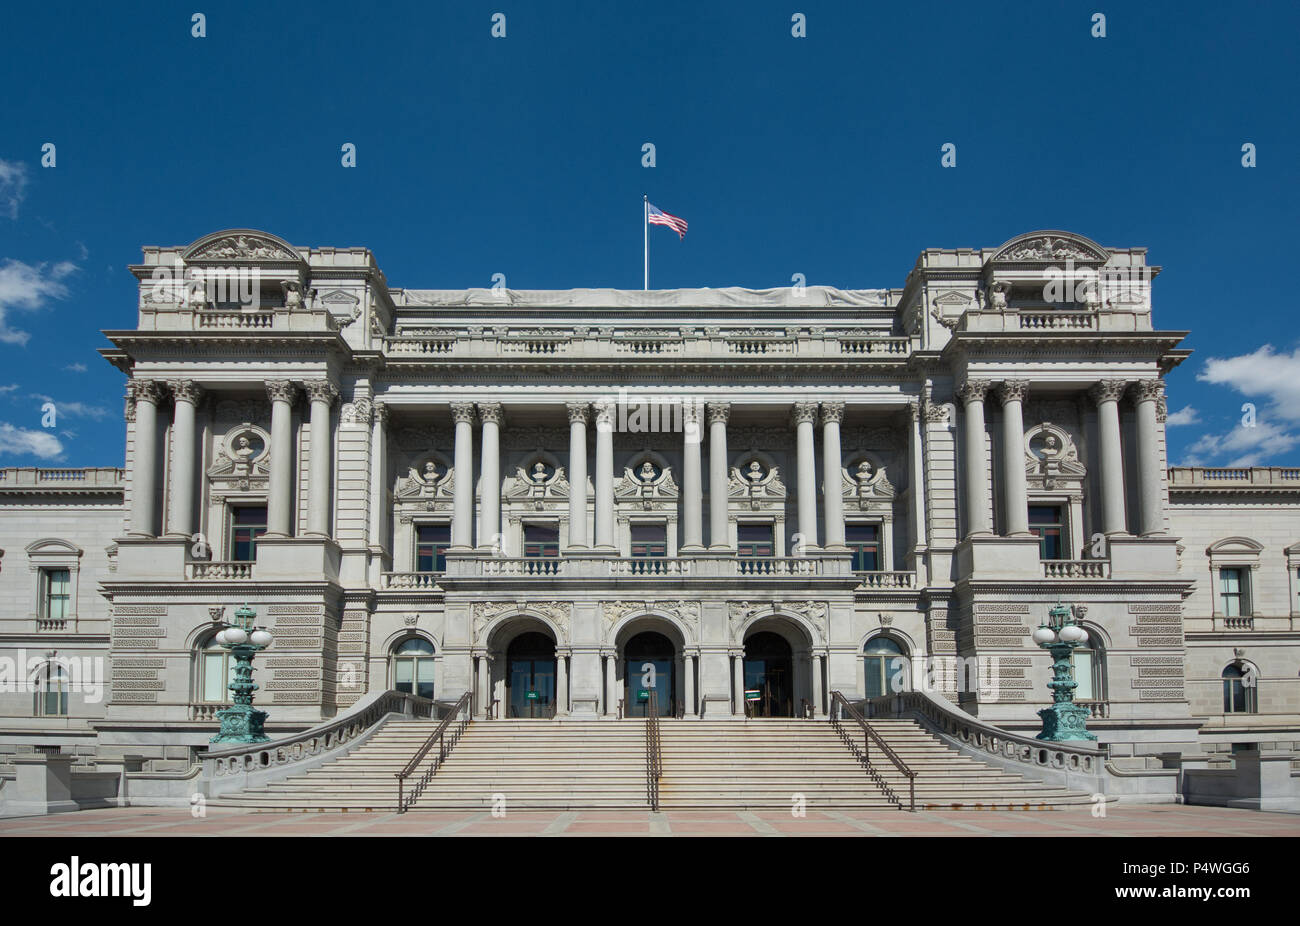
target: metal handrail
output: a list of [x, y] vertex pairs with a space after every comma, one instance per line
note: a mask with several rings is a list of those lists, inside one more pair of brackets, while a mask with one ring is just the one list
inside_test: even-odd
[[649, 692], [646, 722], [646, 756], [647, 796], [651, 811], [659, 811], [659, 781], [662, 771], [661, 747], [659, 726], [657, 690], [652, 688]]
[[[887, 743], [878, 734], [855, 707], [837, 690], [832, 690], [832, 708], [829, 712], [829, 722], [870, 776], [890, 800], [902, 807], [902, 802], [886, 781], [873, 766], [870, 759], [869, 746], [873, 741], [900, 773], [907, 777], [909, 789], [909, 810], [914, 812], [916, 808], [915, 787], [916, 771], [909, 768]], [[840, 720], [841, 711], [855, 722], [863, 734], [862, 748], [859, 748], [854, 738]]]
[[[462, 735], [472, 719], [470, 707], [471, 692], [466, 690], [403, 769], [396, 773], [398, 788], [397, 813], [404, 813], [418, 798], [432, 777], [441, 766]], [[408, 797], [404, 791], [406, 778], [416, 770], [431, 750], [436, 741], [439, 745], [438, 758], [428, 766], [412, 788]], [[449, 738], [447, 732], [454, 722], [455, 726]]]

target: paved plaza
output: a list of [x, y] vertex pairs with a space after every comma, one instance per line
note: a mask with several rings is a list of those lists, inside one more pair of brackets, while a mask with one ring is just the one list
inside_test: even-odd
[[108, 809], [0, 821], [0, 837], [21, 836], [490, 836], [1166, 836], [1187, 837], [1300, 836], [1300, 815], [1175, 805], [1107, 805], [1105, 818], [1094, 817], [1088, 805], [1055, 811], [879, 811], [809, 812], [801, 819], [779, 811], [610, 811], [516, 812], [499, 819], [484, 811], [385, 813], [252, 813], [214, 808], [198, 819], [187, 809], [141, 808]]

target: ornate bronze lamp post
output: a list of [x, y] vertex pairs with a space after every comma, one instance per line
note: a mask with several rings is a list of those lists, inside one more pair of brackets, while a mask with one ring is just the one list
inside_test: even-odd
[[252, 661], [255, 654], [267, 648], [273, 641], [272, 635], [262, 627], [254, 628], [253, 621], [257, 612], [246, 604], [234, 611], [236, 620], [216, 635], [216, 642], [230, 653], [236, 661], [234, 681], [227, 686], [233, 693], [233, 706], [217, 712], [221, 722], [220, 732], [211, 738], [211, 743], [257, 743], [269, 740], [262, 729], [268, 714], [253, 707], [253, 693], [258, 687], [252, 680]]
[[1038, 711], [1044, 726], [1036, 738], [1049, 741], [1095, 740], [1096, 736], [1085, 729], [1089, 710], [1073, 701], [1074, 689], [1078, 686], [1073, 677], [1071, 655], [1074, 649], [1087, 640], [1087, 633], [1075, 620], [1076, 616], [1081, 619], [1087, 610], [1083, 607], [1071, 608], [1059, 602], [1050, 610], [1048, 620], [1032, 633], [1032, 639], [1052, 655], [1054, 678], [1047, 683], [1053, 694], [1053, 706]]

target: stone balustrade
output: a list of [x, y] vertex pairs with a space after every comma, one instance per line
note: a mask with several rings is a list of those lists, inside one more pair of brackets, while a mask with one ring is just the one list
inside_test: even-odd
[[1199, 467], [1170, 467], [1169, 472], [1170, 491], [1204, 489], [1239, 489], [1245, 487], [1258, 488], [1263, 490], [1278, 489], [1293, 491], [1300, 486], [1300, 468], [1284, 467], [1222, 468]]
[[1109, 579], [1111, 576], [1110, 561], [1097, 559], [1095, 560], [1041, 560], [1043, 579]]
[[113, 467], [65, 468], [11, 467], [0, 468], [0, 490], [15, 489], [80, 490], [90, 488], [119, 489], [124, 485], [125, 470]]
[[245, 581], [252, 580], [254, 575], [254, 563], [246, 561], [203, 561], [185, 563], [185, 576], [186, 580], [231, 581]]
[[904, 571], [859, 571], [854, 574], [862, 582], [858, 590], [889, 589], [914, 589], [916, 585], [916, 572]]

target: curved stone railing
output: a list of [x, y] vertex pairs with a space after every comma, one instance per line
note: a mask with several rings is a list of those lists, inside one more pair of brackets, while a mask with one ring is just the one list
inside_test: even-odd
[[299, 774], [332, 759], [365, 741], [391, 716], [432, 717], [438, 713], [438, 702], [391, 690], [371, 694], [361, 699], [344, 714], [309, 729], [262, 743], [221, 746], [210, 750], [203, 756], [200, 788], [210, 797], [261, 785], [290, 775]]
[[1032, 779], [1067, 788], [1105, 794], [1107, 752], [1104, 748], [1076, 743], [1050, 742], [1010, 732], [971, 716], [944, 698], [931, 692], [910, 691], [862, 702], [866, 717], [912, 716], [950, 745], [969, 755]]

